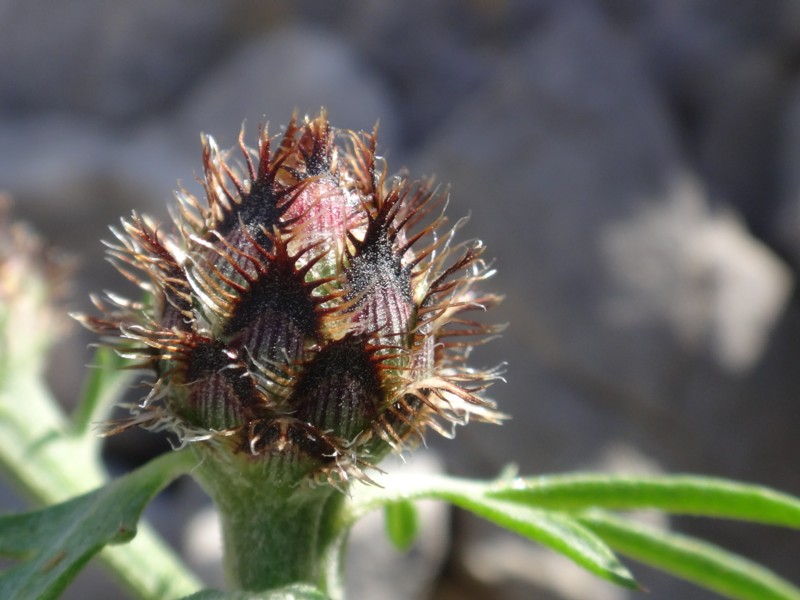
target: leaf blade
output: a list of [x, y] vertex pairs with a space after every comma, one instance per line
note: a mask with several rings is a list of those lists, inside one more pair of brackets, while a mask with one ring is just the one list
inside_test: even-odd
[[498, 525], [562, 554], [589, 571], [602, 578], [615, 584], [631, 589], [641, 589], [629, 571], [617, 558], [609, 547], [599, 537], [575, 520], [564, 514], [485, 499], [479, 501], [452, 499], [453, 503]]
[[712, 544], [685, 535], [662, 531], [597, 511], [577, 519], [593, 531], [620, 553], [669, 573], [737, 600], [800, 600], [800, 589], [757, 563], [722, 549]]
[[685, 475], [649, 477], [589, 475], [546, 476], [498, 481], [488, 495], [495, 498], [536, 507], [578, 511], [593, 508], [624, 510], [651, 508], [671, 513], [736, 519], [800, 529], [800, 499], [762, 486], [734, 482], [723, 479]]
[[601, 539], [567, 514], [526, 506], [489, 497], [485, 494], [494, 484], [442, 476], [414, 477], [393, 476], [382, 489], [361, 489], [355, 494], [351, 506], [351, 519], [355, 520], [367, 512], [395, 502], [425, 499], [433, 499], [446, 501], [563, 554], [584, 568], [610, 582], [632, 589], [639, 589], [638, 584], [627, 569]]
[[135, 535], [138, 521], [145, 506], [168, 483], [191, 468], [195, 462], [190, 454], [176, 452], [162, 456], [137, 470], [94, 491], [51, 507], [25, 514], [0, 516], [0, 554], [22, 556], [23, 561], [0, 573], [0, 597], [6, 599], [53, 598], [71, 581], [83, 565], [106, 545], [127, 542]]
[[384, 509], [385, 515], [385, 522], [387, 534], [390, 540], [399, 551], [405, 551], [412, 545], [417, 536], [419, 529], [419, 522], [416, 507], [409, 501], [402, 500], [400, 501], [386, 504]]

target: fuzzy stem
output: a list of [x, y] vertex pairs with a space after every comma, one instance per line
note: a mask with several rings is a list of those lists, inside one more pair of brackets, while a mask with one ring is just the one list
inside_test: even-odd
[[195, 474], [201, 484], [214, 501], [220, 513], [224, 548], [224, 561], [229, 587], [236, 590], [264, 591], [296, 583], [307, 583], [315, 586], [334, 599], [342, 596], [342, 559], [346, 539], [345, 520], [341, 517], [346, 494], [328, 485], [313, 487], [297, 483], [297, 478], [276, 477], [269, 464], [248, 457], [236, 456], [210, 446], [195, 444], [202, 460]]

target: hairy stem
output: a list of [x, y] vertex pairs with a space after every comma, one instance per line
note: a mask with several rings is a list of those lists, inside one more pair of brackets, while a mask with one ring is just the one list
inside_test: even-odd
[[229, 587], [238, 590], [264, 591], [296, 583], [307, 583], [315, 586], [333, 598], [341, 598], [342, 558], [346, 535], [342, 512], [346, 494], [328, 485], [312, 487], [297, 483], [297, 479], [277, 477], [271, 472], [269, 462], [228, 454], [209, 446], [195, 447], [201, 458], [201, 464], [194, 474], [216, 504], [220, 514], [224, 548], [224, 561]]

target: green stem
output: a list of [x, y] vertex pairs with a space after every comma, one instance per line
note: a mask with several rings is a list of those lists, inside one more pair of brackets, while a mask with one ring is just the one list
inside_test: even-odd
[[346, 538], [345, 524], [342, 515], [346, 495], [327, 484], [313, 487], [297, 482], [296, 478], [275, 477], [273, 461], [233, 454], [206, 444], [193, 444], [201, 459], [201, 464], [193, 474], [212, 498], [219, 510], [223, 534], [224, 561], [229, 587], [236, 590], [264, 591], [298, 583], [307, 583], [315, 586], [333, 598], [341, 598], [342, 557]]

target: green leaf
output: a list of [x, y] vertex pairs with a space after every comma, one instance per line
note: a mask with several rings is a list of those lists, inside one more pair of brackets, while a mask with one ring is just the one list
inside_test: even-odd
[[390, 540], [399, 551], [406, 551], [417, 537], [419, 527], [418, 516], [416, 508], [412, 502], [404, 501], [399, 501], [386, 504], [385, 509], [385, 521], [387, 534]]
[[761, 523], [800, 528], [800, 499], [762, 486], [743, 484], [715, 478], [692, 476], [628, 477], [596, 475], [547, 476], [499, 480], [487, 494], [494, 498], [540, 508], [556, 508], [560, 510], [581, 510], [589, 508], [600, 508], [620, 510], [651, 508], [673, 513], [738, 519]]
[[542, 510], [484, 498], [452, 498], [451, 502], [492, 522], [550, 548], [568, 557], [581, 566], [600, 577], [618, 585], [634, 589], [640, 589], [638, 584], [625, 566], [620, 563], [614, 554], [601, 539], [574, 519], [564, 514], [553, 511]]
[[[7, 600], [54, 599], [74, 577], [83, 565], [106, 545], [122, 543], [131, 540], [136, 534], [138, 521], [144, 508], [159, 491], [177, 477], [191, 469], [196, 462], [190, 453], [173, 452], [154, 460], [130, 474], [87, 494], [35, 512], [0, 516], [0, 554], [21, 559], [20, 563], [13, 566], [0, 574], [0, 598]], [[158, 582], [163, 598], [169, 597], [172, 589], [171, 580]]]
[[714, 545], [684, 535], [661, 531], [598, 512], [593, 512], [578, 519], [619, 552], [640, 561], [737, 600], [800, 600], [800, 589], [758, 564], [724, 550]]
[[329, 600], [329, 597], [320, 591], [315, 587], [303, 584], [295, 584], [271, 591], [263, 592], [222, 592], [214, 590], [205, 590], [184, 598], [183, 600]]
[[602, 540], [570, 516], [559, 512], [540, 509], [487, 497], [486, 492], [493, 484], [436, 476], [422, 477], [418, 476], [410, 477], [395, 475], [380, 483], [386, 487], [379, 489], [356, 488], [351, 506], [351, 519], [355, 520], [368, 511], [393, 503], [423, 499], [435, 499], [447, 501], [510, 530], [563, 554], [591, 572], [611, 582], [629, 588], [638, 589], [638, 585], [627, 569], [618, 560]]

